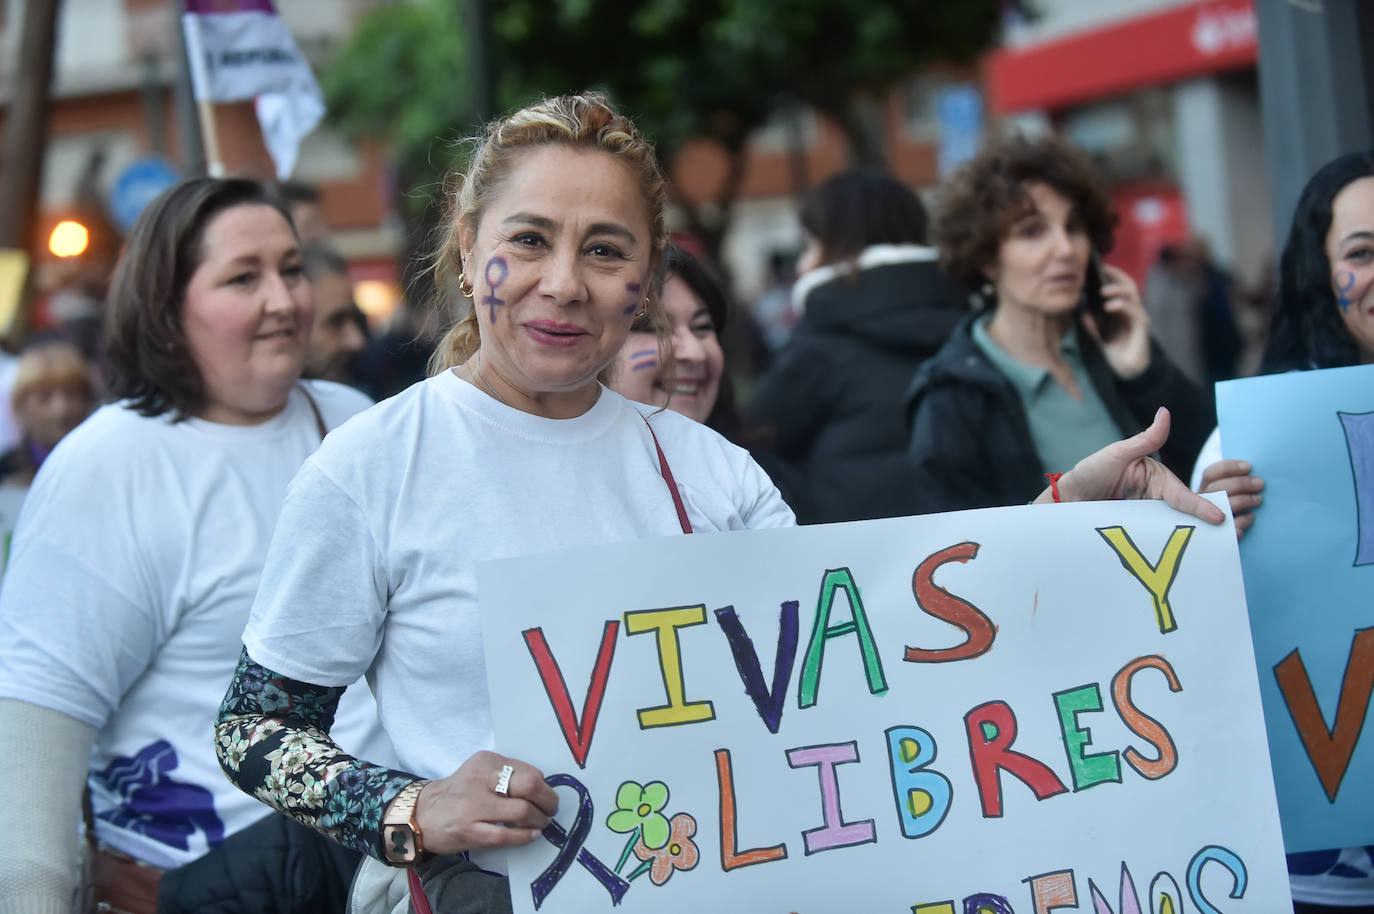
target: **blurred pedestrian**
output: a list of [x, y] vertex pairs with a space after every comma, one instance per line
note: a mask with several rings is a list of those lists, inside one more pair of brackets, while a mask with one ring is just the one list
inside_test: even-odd
[[88, 416], [96, 401], [94, 376], [90, 365], [75, 346], [64, 341], [52, 340], [30, 344], [20, 354], [11, 395], [12, 408], [23, 433], [19, 446], [0, 456], [0, 484], [27, 487], [31, 484], [39, 468], [61, 439]]
[[[1374, 364], [1374, 149], [1341, 156], [1316, 171], [1301, 192], [1280, 262], [1278, 299], [1261, 372], [1278, 373]], [[1288, 867], [1296, 914], [1374, 914], [1374, 849], [1373, 845], [1288, 854]], [[1197, 460], [1192, 486], [1200, 492], [1227, 492], [1239, 537], [1255, 523], [1266, 483], [1247, 459], [1223, 459], [1220, 432], [1215, 430]]]
[[330, 230], [324, 215], [322, 194], [316, 185], [298, 181], [284, 181], [275, 186], [277, 193], [286, 203], [298, 237], [303, 245], [311, 245], [323, 242], [328, 238]]
[[314, 303], [314, 319], [310, 333], [305, 372], [307, 377], [355, 385], [354, 360], [368, 342], [365, 319], [355, 302], [347, 261], [334, 249], [321, 242], [303, 247], [303, 261], [307, 276], [311, 283]]
[[1176, 368], [1149, 336], [1149, 319], [1130, 275], [1098, 259], [1111, 248], [1114, 220], [1106, 192], [1085, 156], [1053, 137], [1030, 139], [1013, 136], [994, 140], [944, 185], [935, 228], [943, 265], [955, 279], [980, 296], [987, 308], [965, 319], [938, 354], [923, 367], [912, 386], [910, 452], [918, 473], [917, 496], [922, 511], [941, 511], [1024, 503], [1042, 488], [1047, 473], [1067, 471], [1087, 455], [1149, 423], [1161, 405], [1170, 408], [1174, 429], [1160, 456], [1174, 473], [1186, 473], [1213, 422], [1210, 400]]
[[1215, 382], [1235, 377], [1242, 344], [1234, 309], [1235, 285], [1230, 275], [1213, 261], [1206, 240], [1195, 236], [1181, 243], [1164, 247], [1146, 277], [1143, 298], [1146, 310], [1150, 317], [1152, 334], [1167, 356], [1194, 382], [1209, 390]]
[[797, 314], [792, 303], [792, 287], [795, 280], [795, 256], [786, 252], [776, 250], [770, 253], [768, 261], [768, 286], [753, 303], [751, 315], [762, 336], [770, 358], [783, 349], [797, 322]]
[[792, 294], [799, 321], [783, 350], [758, 383], [745, 414], [764, 448], [801, 480], [793, 506], [803, 524], [916, 514], [915, 478], [906, 456], [907, 439], [903, 399], [914, 372], [935, 352], [966, 311], [963, 298], [940, 271], [934, 250], [927, 246], [927, 213], [917, 195], [889, 174], [873, 169], [857, 169], [832, 177], [805, 199], [799, 216], [807, 239]]
[[[328, 430], [368, 405], [362, 394], [324, 381], [299, 382], [313, 309], [298, 242], [284, 206], [254, 181], [199, 178], [169, 188], [140, 215], [112, 280], [108, 304], [109, 389], [117, 401], [99, 409], [46, 458], [27, 497], [0, 596], [0, 751], [7, 773], [0, 781], [0, 884], [28, 910], [71, 910], [83, 792], [91, 809], [89, 907], [138, 912], [196, 910], [212, 898], [222, 912], [244, 887], [285, 902], [277, 910], [330, 910], [342, 896], [356, 860], [281, 817], [264, 821], [265, 807], [233, 789], [219, 773], [209, 729], [238, 656], [236, 652], [286, 485]], [[341, 740], [386, 755], [368, 690], [358, 689], [340, 712]], [[228, 858], [227, 845], [261, 820], [273, 828]], [[212, 857], [218, 861], [189, 880], [182, 869]]]

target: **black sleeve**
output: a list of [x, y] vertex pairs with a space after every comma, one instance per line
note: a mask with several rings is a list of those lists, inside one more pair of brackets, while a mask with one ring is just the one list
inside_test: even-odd
[[833, 399], [835, 378], [828, 354], [819, 347], [795, 339], [779, 353], [775, 362], [759, 380], [744, 413], [752, 433], [761, 445], [785, 463], [798, 467], [804, 464], [812, 446], [817, 429], [823, 425], [830, 412]]
[[914, 466], [917, 487], [916, 500], [920, 513], [932, 513], [1005, 504], [996, 470], [988, 465], [986, 444], [983, 438], [986, 423], [978, 418], [987, 410], [971, 409], [970, 397], [962, 396], [958, 388], [938, 384], [924, 390], [914, 406], [908, 454]]

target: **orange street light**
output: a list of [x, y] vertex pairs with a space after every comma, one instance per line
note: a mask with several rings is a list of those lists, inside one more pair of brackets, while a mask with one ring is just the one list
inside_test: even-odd
[[86, 251], [89, 243], [89, 233], [86, 227], [78, 222], [70, 220], [63, 220], [54, 227], [49, 239], [49, 249], [56, 257], [67, 258], [78, 256]]

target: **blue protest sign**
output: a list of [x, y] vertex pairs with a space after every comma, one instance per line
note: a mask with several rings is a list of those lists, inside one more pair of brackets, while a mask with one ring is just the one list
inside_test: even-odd
[[1289, 853], [1374, 844], [1374, 728], [1366, 727], [1374, 684], [1374, 628], [1370, 627], [1370, 594], [1374, 592], [1374, 373], [1374, 366], [1359, 366], [1223, 382], [1216, 387], [1224, 456], [1250, 461], [1265, 482], [1264, 503], [1241, 544], [1242, 564], [1285, 843]]

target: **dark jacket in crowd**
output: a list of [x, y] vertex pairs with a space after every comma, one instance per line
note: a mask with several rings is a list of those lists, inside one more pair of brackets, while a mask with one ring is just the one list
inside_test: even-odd
[[966, 299], [938, 269], [932, 248], [884, 245], [865, 249], [855, 267], [845, 264], [821, 268], [802, 276], [794, 289], [794, 300], [804, 310], [792, 335], [760, 382], [745, 412], [754, 435], [753, 449], [768, 451], [791, 471], [786, 494], [801, 523], [822, 523], [906, 515], [917, 511], [914, 474], [906, 456], [907, 442], [904, 395], [917, 368], [934, 353], [967, 310]]
[[[990, 362], [971, 336], [976, 315], [971, 315], [955, 330], [939, 353], [924, 365], [912, 383], [907, 403], [910, 426], [910, 454], [918, 481], [917, 508], [924, 513], [1027, 503], [1047, 487], [1046, 472], [1064, 472], [1072, 467], [1044, 467], [1035, 449], [1027, 416], [1013, 384]], [[1158, 458], [1183, 480], [1189, 478], [1194, 460], [1216, 421], [1210, 399], [1166, 357], [1152, 340], [1150, 365], [1142, 375], [1132, 380], [1117, 379], [1093, 338], [1079, 326], [1075, 329], [1087, 374], [1124, 438], [1147, 428], [1160, 405], [1170, 409], [1172, 421], [1170, 436]]]
[[344, 914], [348, 893], [361, 856], [279, 813], [271, 813], [261, 821], [233, 835], [204, 857], [164, 874], [158, 887], [158, 913], [166, 914]]

